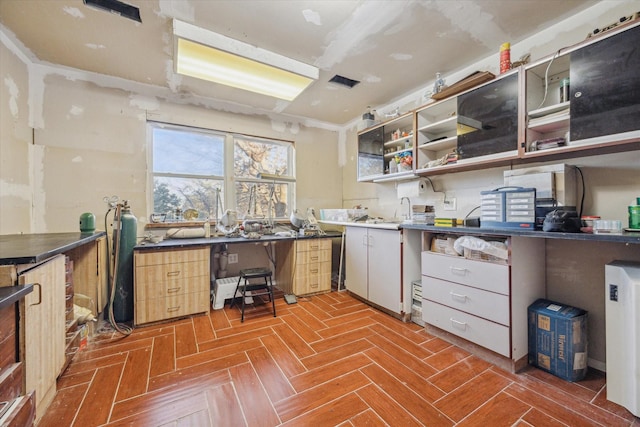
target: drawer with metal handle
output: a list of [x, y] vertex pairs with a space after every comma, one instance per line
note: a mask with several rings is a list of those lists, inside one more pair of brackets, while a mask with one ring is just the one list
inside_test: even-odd
[[155, 298], [136, 302], [135, 308], [136, 324], [150, 322], [202, 312], [207, 312], [209, 309], [209, 298], [202, 298], [202, 293], [190, 293], [160, 298]]
[[424, 298], [458, 310], [466, 312], [509, 327], [510, 317], [510, 301], [508, 296], [487, 291], [434, 278], [423, 276], [422, 283]]
[[493, 351], [507, 357], [511, 357], [510, 350], [510, 332], [508, 327], [454, 309], [428, 300], [423, 300], [423, 320], [427, 323]]
[[509, 295], [509, 266], [482, 261], [472, 260], [454, 256], [425, 251], [422, 254], [422, 274], [428, 276], [448, 281], [472, 286], [489, 291], [500, 293], [505, 295]]

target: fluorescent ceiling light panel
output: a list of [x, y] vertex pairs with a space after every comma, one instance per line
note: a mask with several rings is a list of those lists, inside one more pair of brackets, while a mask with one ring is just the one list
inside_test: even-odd
[[318, 68], [286, 57], [174, 19], [173, 24], [175, 43], [175, 61], [177, 73], [290, 101], [294, 99], [310, 84], [318, 78], [319, 72]]

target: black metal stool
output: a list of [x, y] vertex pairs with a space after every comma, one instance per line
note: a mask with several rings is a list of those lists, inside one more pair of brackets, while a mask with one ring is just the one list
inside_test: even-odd
[[[251, 292], [250, 296], [252, 297], [264, 295], [269, 295], [269, 297], [273, 307], [273, 316], [276, 317], [275, 299], [273, 294], [272, 273], [270, 269], [261, 267], [240, 270], [238, 282], [230, 308], [234, 306], [237, 293], [240, 291], [242, 300], [241, 313], [241, 324], [244, 320], [245, 300], [246, 292]], [[253, 279], [260, 279], [260, 278], [264, 279], [264, 283], [249, 283]], [[243, 278], [245, 283], [241, 285]]]

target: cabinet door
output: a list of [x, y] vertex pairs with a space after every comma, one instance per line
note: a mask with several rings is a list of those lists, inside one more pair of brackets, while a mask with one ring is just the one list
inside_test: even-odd
[[570, 129], [572, 141], [633, 131], [640, 129], [638, 118], [640, 114], [640, 103], [638, 103], [638, 94], [640, 90], [640, 48], [640, 26], [617, 34], [571, 53], [570, 85], [571, 93], [571, 106]]
[[466, 159], [485, 155], [517, 150], [518, 134], [518, 74], [513, 74], [502, 78], [498, 79], [479, 88], [461, 95], [457, 99], [457, 145], [458, 153], [461, 159]]
[[65, 257], [60, 255], [20, 275], [19, 284], [38, 283], [32, 292], [24, 297], [24, 313], [23, 320], [24, 344], [21, 348], [21, 357], [25, 364], [25, 383], [27, 393], [35, 389], [37, 416], [37, 420], [42, 416], [55, 395], [56, 389], [56, 379], [65, 362]]
[[346, 288], [351, 292], [363, 298], [368, 299], [367, 285], [368, 277], [367, 248], [367, 229], [362, 227], [347, 227], [346, 233], [345, 256]]
[[368, 275], [369, 279], [368, 298], [373, 303], [397, 313], [402, 311], [400, 304], [402, 295], [401, 288], [401, 235], [400, 231], [391, 230], [369, 229], [368, 238]]
[[85, 295], [91, 300], [92, 305], [85, 307], [91, 310], [93, 315], [97, 317], [103, 310], [106, 304], [107, 291], [106, 270], [107, 266], [106, 255], [106, 238], [102, 237], [93, 242], [88, 243], [68, 251], [64, 254], [74, 262], [73, 273], [74, 293]]

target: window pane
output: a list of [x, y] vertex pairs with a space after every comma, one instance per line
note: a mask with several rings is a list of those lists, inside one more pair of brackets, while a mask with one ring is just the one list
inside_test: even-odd
[[153, 127], [153, 172], [213, 176], [224, 176], [224, 136], [193, 131], [182, 131]]
[[[176, 208], [181, 208], [183, 211], [187, 209], [196, 209], [199, 213], [199, 219], [214, 218], [216, 207], [216, 188], [222, 190], [223, 186], [223, 180], [204, 179], [182, 178], [154, 177], [154, 213], [173, 213]], [[222, 215], [222, 206], [218, 206], [218, 217]], [[168, 219], [173, 218], [170, 214]]]
[[262, 141], [254, 141], [238, 139], [236, 137], [234, 147], [234, 172], [235, 176], [240, 178], [257, 177], [259, 173], [266, 173], [280, 175], [291, 175], [289, 168], [290, 161], [289, 156], [292, 149], [291, 144]]
[[285, 183], [267, 184], [261, 184], [241, 182], [236, 182], [236, 202], [239, 218], [243, 218], [247, 216], [254, 218], [269, 218], [269, 210], [272, 218], [287, 218], [289, 210], [288, 201], [288, 197], [289, 185]]

